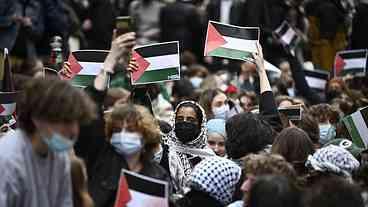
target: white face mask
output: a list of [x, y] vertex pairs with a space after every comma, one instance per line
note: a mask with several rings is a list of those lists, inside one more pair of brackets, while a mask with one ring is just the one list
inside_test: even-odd
[[112, 134], [111, 143], [112, 145], [119, 154], [126, 156], [130, 156], [139, 152], [143, 147], [142, 139], [142, 135], [140, 133], [132, 132], [128, 132], [124, 129], [119, 133], [114, 133]]
[[230, 108], [228, 104], [225, 104], [219, 107], [215, 107], [212, 109], [213, 115], [214, 113], [214, 118], [218, 119], [222, 119], [226, 120], [228, 112], [230, 111]]

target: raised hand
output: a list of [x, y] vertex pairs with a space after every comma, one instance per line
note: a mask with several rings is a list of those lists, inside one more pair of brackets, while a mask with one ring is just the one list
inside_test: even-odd
[[263, 51], [261, 46], [259, 42], [257, 42], [257, 53], [252, 53], [253, 57], [255, 61], [255, 63], [257, 67], [257, 71], [258, 73], [265, 72], [264, 60], [263, 55]]
[[116, 37], [113, 41], [112, 42], [110, 52], [106, 58], [104, 64], [104, 70], [109, 73], [114, 73], [114, 68], [120, 58], [125, 54], [130, 53], [132, 49], [135, 45], [136, 43], [135, 34], [134, 32], [128, 33], [122, 35], [117, 37], [116, 36], [116, 31], [114, 31], [114, 37]]
[[58, 73], [59, 73], [59, 77], [60, 75], [62, 79], [71, 79], [73, 74], [73, 73], [70, 68], [70, 63], [68, 62], [64, 62], [63, 67]]

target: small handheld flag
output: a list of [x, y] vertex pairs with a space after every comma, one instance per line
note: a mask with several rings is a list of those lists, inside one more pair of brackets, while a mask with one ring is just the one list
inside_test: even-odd
[[289, 120], [301, 120], [302, 113], [302, 109], [301, 105], [292, 105], [294, 106], [284, 107], [279, 107], [278, 109], [279, 113], [284, 114], [288, 119]]
[[329, 72], [320, 70], [304, 70], [305, 76], [306, 76], [306, 80], [310, 88], [311, 88], [322, 91], [323, 90], [325, 90], [326, 85], [329, 79]]
[[368, 146], [368, 126], [367, 128], [368, 120], [368, 107], [362, 108], [364, 109], [359, 110], [354, 113], [343, 118], [343, 121], [345, 125], [348, 130], [351, 137], [354, 143], [359, 147], [363, 148], [367, 148]]
[[121, 177], [126, 181], [129, 187], [129, 196], [124, 189], [124, 193], [120, 194], [122, 188], [126, 189], [124, 181], [120, 183], [125, 186], [119, 186], [119, 191], [117, 199], [114, 207], [122, 207], [126, 205], [130, 207], [139, 207], [143, 206], [158, 207], [168, 207], [169, 205], [168, 199], [169, 195], [168, 183], [164, 181], [159, 180], [149, 177], [145, 176], [123, 169]]
[[359, 75], [365, 76], [366, 74], [366, 70], [368, 62], [367, 63], [368, 53], [368, 49], [363, 49], [365, 50], [353, 50], [341, 51], [337, 53], [335, 57], [334, 70], [334, 76], [342, 76], [346, 74], [351, 74], [361, 76]]
[[138, 65], [138, 70], [131, 73], [131, 81], [132, 85], [147, 84], [167, 81], [178, 80], [180, 79], [180, 65], [179, 44], [178, 40], [173, 42], [169, 42], [153, 44], [148, 45], [135, 48], [133, 52], [132, 56], [136, 61]]
[[274, 32], [276, 36], [280, 41], [284, 47], [290, 51], [292, 55], [295, 55], [295, 48], [299, 40], [299, 37], [296, 32], [287, 21], [284, 21]]
[[0, 116], [8, 116], [13, 115], [16, 109], [16, 104], [17, 92], [0, 92]]
[[258, 27], [242, 27], [231, 25], [219, 23], [220, 22], [209, 21], [207, 29], [204, 56], [213, 56], [241, 60], [253, 60], [252, 53], [257, 52], [257, 43], [259, 39], [260, 31]]
[[92, 85], [96, 75], [100, 72], [103, 67], [103, 64], [109, 52], [105, 50], [79, 50], [71, 53], [68, 59], [71, 65], [70, 66], [72, 73], [73, 78], [71, 80], [73, 85], [84, 87]]

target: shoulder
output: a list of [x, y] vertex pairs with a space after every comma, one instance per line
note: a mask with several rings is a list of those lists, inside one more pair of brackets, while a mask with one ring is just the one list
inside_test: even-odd
[[28, 137], [26, 137], [24, 133], [19, 130], [17, 130], [6, 134], [4, 137], [0, 138], [0, 159], [14, 159], [20, 156], [27, 146], [26, 146]]
[[147, 176], [155, 178], [160, 180], [169, 181], [169, 176], [167, 171], [161, 166], [157, 163], [153, 161], [146, 161], [144, 164], [144, 169], [142, 170], [142, 174]]

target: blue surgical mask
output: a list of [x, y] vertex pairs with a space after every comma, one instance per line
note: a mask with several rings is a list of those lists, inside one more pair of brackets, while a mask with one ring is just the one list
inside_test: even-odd
[[336, 130], [335, 127], [330, 124], [321, 124], [319, 125], [320, 135], [320, 141], [319, 139], [320, 144], [324, 145], [325, 144], [329, 141], [335, 138], [336, 134]]
[[214, 107], [212, 110], [215, 119], [221, 119], [226, 120], [227, 118], [228, 113], [230, 110], [230, 108], [228, 104], [225, 104], [220, 107]]
[[55, 132], [50, 136], [52, 137], [44, 137], [41, 139], [45, 142], [49, 149], [50, 150], [54, 152], [65, 152], [71, 149], [74, 145], [76, 140], [71, 140], [65, 137], [58, 133], [55, 133]]
[[112, 134], [111, 143], [114, 148], [116, 152], [124, 156], [130, 156], [139, 152], [143, 147], [141, 134], [134, 132], [128, 132], [124, 130], [122, 132], [118, 133], [114, 133]]
[[201, 82], [202, 84], [203, 79], [199, 77], [192, 77], [191, 79], [190, 77], [190, 82], [191, 82], [194, 88], [200, 88]]

